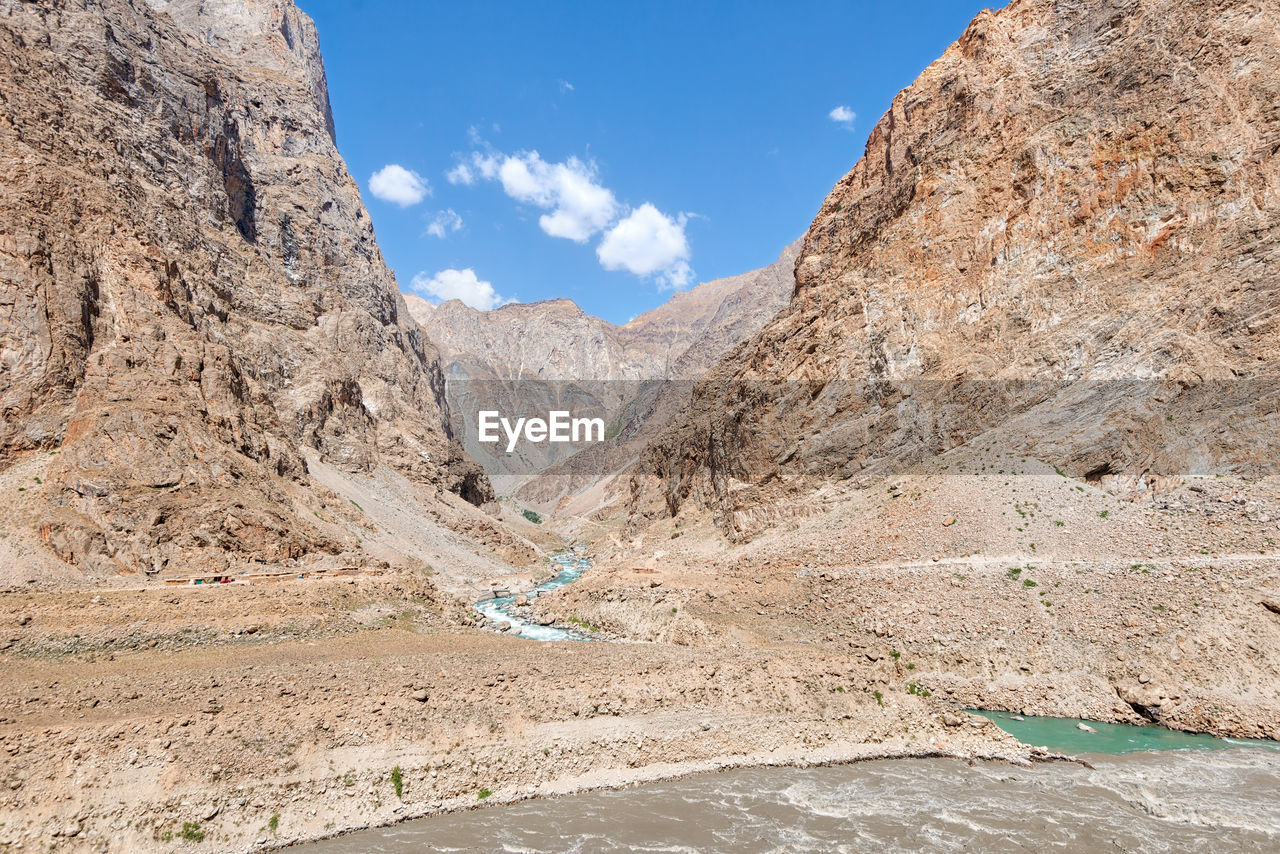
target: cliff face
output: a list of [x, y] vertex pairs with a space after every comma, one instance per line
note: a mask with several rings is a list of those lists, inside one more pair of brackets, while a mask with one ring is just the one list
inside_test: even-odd
[[827, 197], [804, 240], [792, 302], [755, 338], [732, 354], [699, 385], [688, 419], [652, 444], [633, 484], [633, 509], [640, 517], [676, 513], [688, 499], [713, 508], [726, 531], [742, 535], [743, 510], [804, 492], [825, 479], [883, 474], [991, 431], [1011, 447], [1130, 495], [1159, 487], [1163, 475], [1224, 470], [1256, 475], [1273, 469], [1280, 295], [1280, 11], [1271, 3], [1197, 0], [1017, 0], [1001, 12], [980, 14], [952, 47], [895, 99], [870, 136], [864, 156]]
[[[480, 461], [502, 491], [512, 490], [532, 476], [551, 477], [555, 485], [522, 489], [521, 496], [545, 506], [570, 486], [577, 489], [635, 460], [634, 446], [619, 454], [616, 446], [653, 435], [688, 397], [690, 383], [745, 336], [754, 333], [787, 304], [794, 285], [793, 268], [801, 245], [797, 240], [769, 267], [700, 284], [620, 327], [586, 313], [569, 299], [509, 305], [483, 313], [455, 300], [433, 306], [417, 296], [405, 296], [411, 313], [440, 350], [454, 434], [464, 438], [468, 453]], [[475, 442], [476, 412], [488, 408], [513, 416], [541, 416], [555, 408], [605, 419], [611, 426], [609, 448], [597, 444], [522, 446], [515, 456], [505, 454], [505, 448]], [[574, 458], [578, 462], [548, 473], [549, 467]]]
[[378, 250], [367, 213], [337, 151], [314, 26], [286, 0], [154, 0], [149, 4], [109, 0], [103, 3], [0, 3], [0, 406], [0, 467], [37, 454], [55, 454], [30, 516], [56, 555], [81, 568], [104, 572], [215, 568], [238, 560], [274, 561], [343, 547], [314, 523], [315, 499], [299, 447], [314, 447], [325, 461], [354, 472], [388, 464], [417, 481], [484, 501], [488, 482], [449, 438], [441, 377], [434, 350], [411, 319]]

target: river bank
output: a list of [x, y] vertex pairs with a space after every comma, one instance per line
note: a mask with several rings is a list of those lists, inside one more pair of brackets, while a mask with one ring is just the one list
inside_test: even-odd
[[[907, 756], [1002, 757], [1016, 764], [1032, 760], [1032, 750], [964, 708], [978, 707], [1124, 723], [1155, 719], [1179, 729], [1242, 737], [1280, 732], [1275, 690], [1278, 623], [1271, 609], [1279, 565], [1273, 557], [1017, 557], [998, 554], [949, 557], [854, 563], [826, 546], [833, 534], [806, 539], [821, 547], [764, 542], [727, 552], [711, 532], [688, 527], [660, 533], [660, 548], [592, 541], [593, 567], [577, 581], [530, 601], [530, 618], [545, 625], [597, 625], [612, 643], [538, 642], [475, 628], [474, 601], [493, 575], [448, 580], [393, 566], [378, 575], [307, 579], [273, 585], [17, 590], [0, 597], [0, 625], [8, 626], [0, 656], [0, 850], [262, 850], [418, 816], [751, 764], [795, 765]], [[545, 565], [511, 572], [513, 579], [545, 580]], [[473, 596], [446, 595], [451, 583]]]
[[[831, 762], [873, 757], [938, 754], [1029, 759], [1031, 753], [986, 721], [944, 721], [936, 705], [894, 689], [876, 700], [859, 661], [802, 647], [740, 645], [717, 650], [648, 643], [537, 642], [461, 627], [451, 604], [411, 594], [410, 577], [389, 573], [376, 578], [329, 579], [260, 589], [233, 585], [116, 592], [33, 592], [2, 597], [3, 619], [21, 639], [0, 657], [0, 851], [259, 850], [440, 811], [652, 780], [735, 765]], [[100, 611], [102, 618], [91, 633], [81, 628]]]

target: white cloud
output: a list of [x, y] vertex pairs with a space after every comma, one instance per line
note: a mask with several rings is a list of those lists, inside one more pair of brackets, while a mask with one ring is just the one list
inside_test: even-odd
[[419, 203], [432, 192], [427, 181], [416, 173], [397, 164], [389, 164], [373, 174], [369, 181], [369, 189], [374, 196], [382, 200], [406, 207]]
[[582, 242], [608, 225], [619, 212], [619, 206], [612, 192], [597, 183], [595, 166], [572, 157], [562, 163], [546, 163], [535, 150], [505, 157], [498, 168], [498, 176], [507, 195], [515, 199], [551, 211], [539, 217], [539, 223], [546, 234]]
[[841, 105], [834, 108], [829, 112], [828, 116], [831, 121], [838, 123], [851, 130], [856, 119], [856, 113], [848, 106]]
[[[634, 209], [619, 203], [612, 191], [599, 182], [596, 164], [572, 156], [557, 164], [544, 161], [536, 150], [507, 155], [482, 142], [486, 150], [471, 152], [445, 174], [452, 184], [472, 185], [481, 180], [500, 182], [505, 193], [512, 199], [548, 211], [538, 219], [544, 233], [584, 243], [594, 235], [605, 232], [596, 250], [599, 261], [606, 270], [623, 270], [654, 280], [661, 288], [683, 289], [694, 283], [694, 273], [689, 264], [691, 253], [684, 229], [691, 214], [670, 217], [648, 202]], [[440, 237], [447, 226], [432, 224], [427, 231]]]
[[571, 82], [562, 79], [558, 81], [560, 89], [562, 93], [566, 92], [570, 92], [574, 91], [575, 87]]
[[424, 232], [443, 240], [448, 232], [456, 232], [462, 228], [463, 220], [452, 208], [438, 212]]
[[621, 220], [606, 233], [596, 252], [602, 266], [609, 270], [626, 270], [640, 276], [653, 276], [661, 288], [683, 289], [693, 283], [693, 272], [689, 265], [690, 250], [685, 231], [687, 217], [684, 213], [675, 218], [668, 216], [649, 203], [644, 203]]
[[499, 159], [492, 155], [473, 152], [469, 158], [460, 160], [453, 169], [446, 172], [446, 178], [452, 184], [469, 186], [475, 184], [477, 180], [482, 179], [490, 180], [498, 176]]
[[444, 269], [430, 277], [424, 272], [417, 273], [411, 281], [410, 286], [412, 290], [422, 296], [442, 301], [457, 299], [477, 310], [487, 311], [515, 301], [513, 298], [505, 298], [497, 294], [490, 282], [479, 279], [472, 268], [459, 269]]

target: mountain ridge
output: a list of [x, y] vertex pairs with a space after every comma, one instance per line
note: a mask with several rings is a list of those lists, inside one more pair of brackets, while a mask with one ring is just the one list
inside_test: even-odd
[[[585, 448], [579, 446], [526, 447], [513, 457], [475, 440], [476, 412], [491, 408], [515, 416], [543, 416], [552, 409], [589, 410], [629, 437], [656, 429], [650, 421], [657, 410], [669, 415], [669, 406], [653, 407], [654, 383], [687, 383], [785, 305], [793, 289], [793, 266], [801, 244], [798, 239], [785, 248], [774, 263], [758, 270], [701, 283], [621, 326], [586, 313], [572, 300], [561, 298], [531, 303], [514, 303], [483, 312], [454, 299], [435, 305], [411, 294], [404, 297], [410, 312], [439, 350], [454, 434], [463, 437], [468, 454], [482, 463], [502, 493], [513, 492]], [[556, 481], [579, 487], [611, 472], [624, 462], [617, 454], [592, 447], [590, 469]], [[561, 495], [560, 488], [547, 492], [545, 484], [522, 494], [542, 507]]]

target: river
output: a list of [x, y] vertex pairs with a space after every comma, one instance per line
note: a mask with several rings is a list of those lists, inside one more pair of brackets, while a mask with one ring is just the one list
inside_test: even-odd
[[[880, 760], [820, 768], [751, 768], [701, 775], [621, 789], [500, 805], [420, 819], [301, 846], [307, 854], [457, 852], [717, 852], [1011, 851], [1280, 852], [1280, 751], [1275, 743], [1211, 738], [1140, 727], [980, 712], [1023, 741], [1084, 758], [1094, 767], [1060, 761], [1026, 768], [1000, 763], [937, 759]], [[515, 595], [477, 602], [476, 610], [495, 622], [510, 622], [510, 633], [539, 641], [586, 640], [573, 630], [537, 624], [514, 613]], [[553, 556], [557, 575], [525, 594], [531, 598], [574, 582], [591, 564], [579, 546]]]
[[[568, 629], [543, 625], [529, 620], [513, 612], [518, 594], [490, 598], [474, 604], [475, 610], [483, 616], [496, 623], [506, 622], [510, 624], [509, 634], [537, 641], [559, 641], [588, 640], [584, 635]], [[563, 551], [551, 556], [550, 561], [558, 567], [557, 574], [551, 579], [536, 586], [524, 594], [530, 601], [547, 592], [566, 586], [579, 578], [592, 564], [581, 546], [571, 545]]]
[[1280, 752], [1236, 747], [1218, 750], [1143, 752], [1088, 757], [1093, 767], [1060, 762], [1024, 768], [1001, 763], [938, 759], [883, 760], [820, 768], [753, 768], [714, 773], [629, 788], [501, 805], [422, 819], [302, 846], [307, 854], [458, 852], [861, 852], [879, 851], [1274, 852], [1280, 849]]

